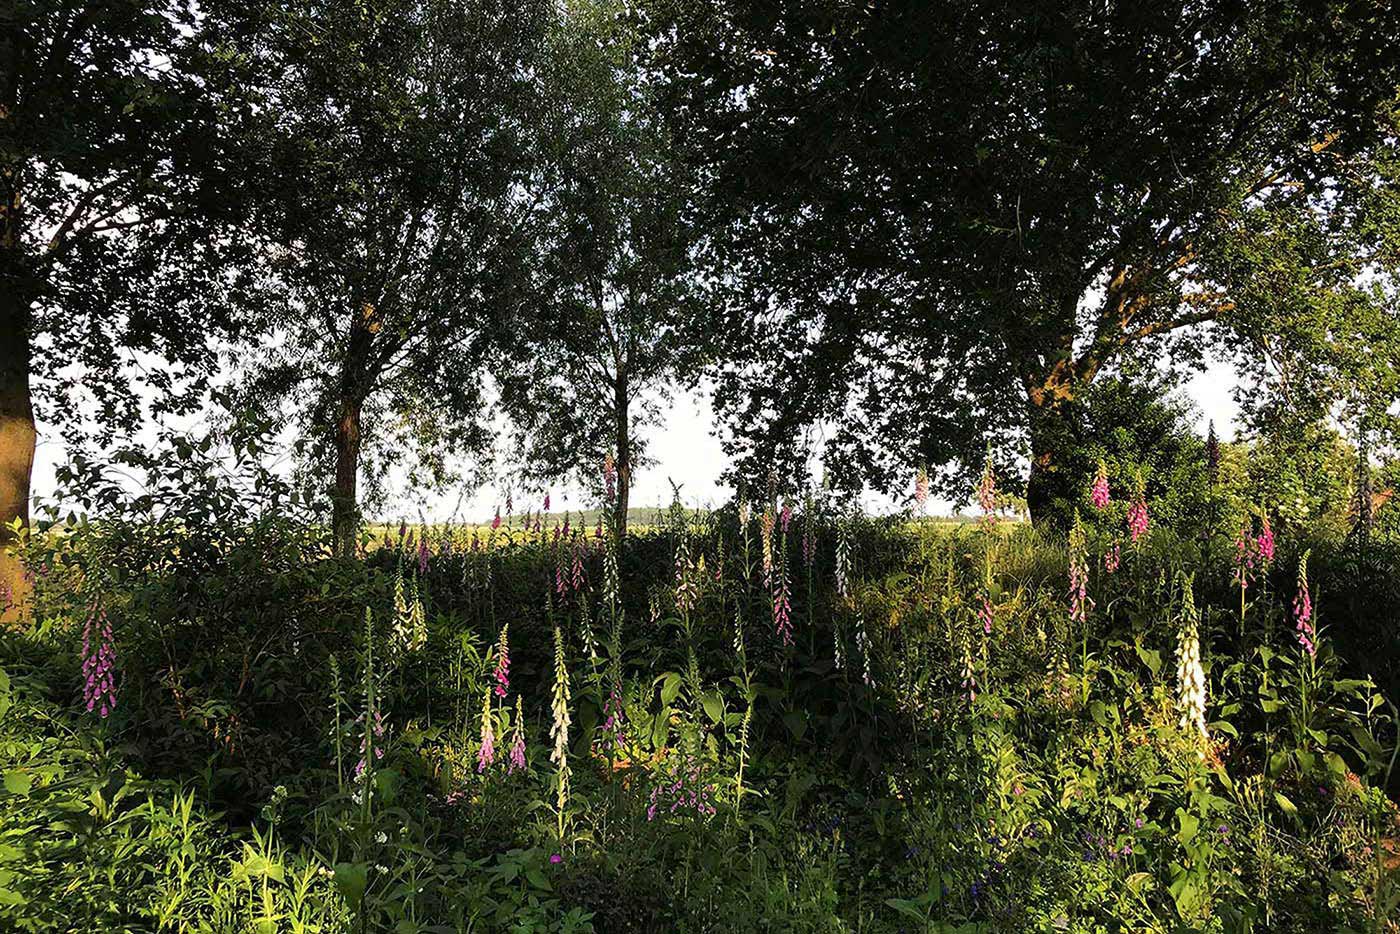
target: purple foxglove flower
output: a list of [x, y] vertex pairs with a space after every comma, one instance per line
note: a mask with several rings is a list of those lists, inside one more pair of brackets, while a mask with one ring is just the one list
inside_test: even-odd
[[1091, 490], [1091, 503], [1099, 510], [1106, 508], [1110, 501], [1110, 490], [1105, 465], [1101, 462]]

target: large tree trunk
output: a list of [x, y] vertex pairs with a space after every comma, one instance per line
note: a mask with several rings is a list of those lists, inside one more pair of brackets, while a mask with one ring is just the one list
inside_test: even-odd
[[30, 387], [31, 342], [29, 305], [11, 274], [14, 264], [7, 261], [0, 277], [0, 619], [17, 620], [21, 617], [28, 588], [21, 562], [10, 550], [16, 543], [14, 524], [28, 525], [31, 475], [36, 448], [36, 433]]
[[1027, 507], [1033, 524], [1039, 526], [1054, 526], [1066, 523], [1069, 517], [1064, 514], [1065, 494], [1061, 472], [1062, 452], [1069, 439], [1068, 410], [1074, 399], [1073, 386], [1053, 372], [1049, 377], [1034, 382], [1028, 392], [1027, 413], [1031, 453], [1031, 461], [1026, 493]]
[[630, 489], [632, 478], [632, 467], [629, 412], [630, 408], [629, 389], [625, 371], [621, 367], [614, 382], [614, 415], [616, 454], [617, 488], [614, 506], [613, 525], [619, 541], [625, 537], [627, 532]]
[[22, 254], [21, 194], [15, 188], [16, 173], [8, 169], [0, 173], [4, 183], [0, 185], [0, 620], [17, 620], [23, 615], [28, 587], [20, 560], [8, 552], [15, 544], [14, 524], [27, 525], [31, 477], [36, 441], [30, 379], [32, 344], [32, 315], [30, 298], [34, 287]]
[[358, 473], [361, 443], [361, 403], [354, 399], [343, 399], [335, 430], [336, 469], [332, 500], [332, 527], [336, 553], [343, 556], [354, 556], [356, 549], [359, 529], [358, 488]]
[[332, 496], [332, 528], [336, 554], [352, 557], [356, 552], [360, 521], [358, 498], [358, 476], [362, 438], [362, 412], [371, 382], [370, 362], [375, 336], [379, 332], [380, 323], [374, 306], [366, 303], [359, 307], [351, 320], [345, 357], [342, 363], [339, 405], [334, 435], [336, 459], [334, 484]]

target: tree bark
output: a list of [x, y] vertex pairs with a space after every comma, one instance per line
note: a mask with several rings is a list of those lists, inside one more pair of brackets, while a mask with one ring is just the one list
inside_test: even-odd
[[31, 297], [35, 288], [22, 252], [22, 202], [15, 170], [8, 168], [0, 173], [0, 280], [0, 620], [15, 621], [22, 617], [29, 587], [19, 558], [8, 551], [16, 543], [13, 524], [28, 525], [30, 488], [37, 436], [35, 427], [30, 378], [32, 355], [32, 318]]
[[1067, 421], [1068, 409], [1075, 397], [1075, 387], [1071, 379], [1065, 378], [1061, 369], [1053, 369], [1048, 376], [1028, 382], [1027, 417], [1031, 450], [1031, 461], [1026, 493], [1027, 506], [1032, 524], [1038, 526], [1054, 526], [1069, 521], [1057, 503], [1062, 497], [1060, 468], [1062, 452], [1069, 436]]
[[358, 472], [361, 444], [361, 403], [354, 399], [343, 399], [335, 431], [335, 445], [336, 457], [335, 480], [332, 498], [332, 527], [336, 554], [347, 557], [355, 555], [360, 518], [358, 506]]
[[28, 526], [31, 476], [36, 446], [36, 433], [30, 383], [31, 345], [30, 308], [10, 274], [15, 265], [5, 257], [5, 275], [0, 276], [0, 619], [12, 622], [21, 618], [29, 589], [20, 559], [9, 551], [18, 540], [13, 528], [17, 519], [21, 526]]
[[370, 381], [370, 360], [375, 336], [379, 329], [379, 319], [373, 306], [367, 303], [357, 309], [351, 320], [345, 358], [342, 364], [339, 405], [334, 434], [336, 459], [334, 484], [332, 494], [332, 526], [334, 545], [337, 554], [348, 557], [356, 553], [361, 515], [358, 504], [358, 474], [362, 443], [362, 412]]
[[629, 413], [630, 407], [629, 387], [625, 371], [621, 366], [614, 381], [614, 416], [616, 455], [617, 485], [613, 518], [614, 528], [619, 540], [625, 538], [627, 531], [630, 487], [632, 479], [632, 468]]

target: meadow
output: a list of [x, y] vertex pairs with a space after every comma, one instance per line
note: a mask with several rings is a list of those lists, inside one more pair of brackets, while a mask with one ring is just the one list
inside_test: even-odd
[[906, 514], [876, 519], [810, 496], [690, 512], [678, 503], [639, 532], [549, 514], [476, 526], [381, 526], [366, 531], [357, 555], [333, 557], [326, 529], [280, 508], [59, 524], [24, 541], [34, 587], [32, 625], [0, 635], [0, 760], [5, 798], [0, 836], [0, 924], [24, 931], [938, 931], [1392, 931], [1399, 898], [1396, 806], [1387, 798], [1395, 759], [1395, 708], [1382, 689], [1395, 602], [1391, 538], [1377, 534], [1360, 564], [1352, 541], [1313, 523], [1278, 528], [1236, 504], [1213, 526], [1184, 531], [1156, 514], [1168, 506], [1095, 483], [1066, 534], [1007, 519], [992, 488], [975, 522], [949, 523]]

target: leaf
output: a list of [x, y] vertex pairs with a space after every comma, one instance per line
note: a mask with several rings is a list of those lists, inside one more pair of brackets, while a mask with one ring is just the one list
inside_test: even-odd
[[553, 891], [551, 884], [545, 875], [538, 868], [532, 867], [525, 871], [526, 879], [534, 886], [545, 891]]
[[1283, 812], [1291, 816], [1297, 816], [1298, 812], [1296, 805], [1288, 798], [1280, 792], [1275, 791], [1274, 796], [1276, 801]]
[[706, 714], [710, 719], [712, 723], [719, 724], [724, 717], [724, 705], [722, 697], [716, 692], [707, 692], [702, 697], [702, 705]]
[[668, 672], [658, 678], [663, 682], [660, 697], [663, 705], [670, 705], [678, 697], [682, 683], [682, 679], [680, 674], [676, 672]]
[[890, 898], [886, 900], [885, 904], [907, 917], [922, 923], [927, 922], [927, 910], [921, 907], [918, 902], [905, 899]]
[[341, 894], [353, 909], [357, 909], [362, 899], [367, 886], [368, 863], [340, 863], [335, 866], [334, 873], [334, 881]]
[[1139, 644], [1135, 646], [1136, 652], [1139, 658], [1148, 668], [1151, 672], [1154, 678], [1159, 676], [1162, 663], [1161, 652], [1155, 649], [1148, 649]]
[[663, 707], [655, 716], [651, 737], [653, 749], [660, 749], [665, 745], [669, 730], [669, 719], [672, 711], [670, 707]]
[[782, 717], [783, 722], [796, 741], [800, 741], [805, 733], [807, 728], [807, 723], [805, 717], [801, 711], [790, 711]]
[[27, 797], [33, 785], [33, 774], [23, 771], [6, 771], [3, 781], [6, 791], [12, 794]]
[[1196, 835], [1199, 827], [1200, 820], [1194, 815], [1178, 807], [1177, 812], [1179, 829], [1175, 838], [1184, 846], [1189, 845]]

